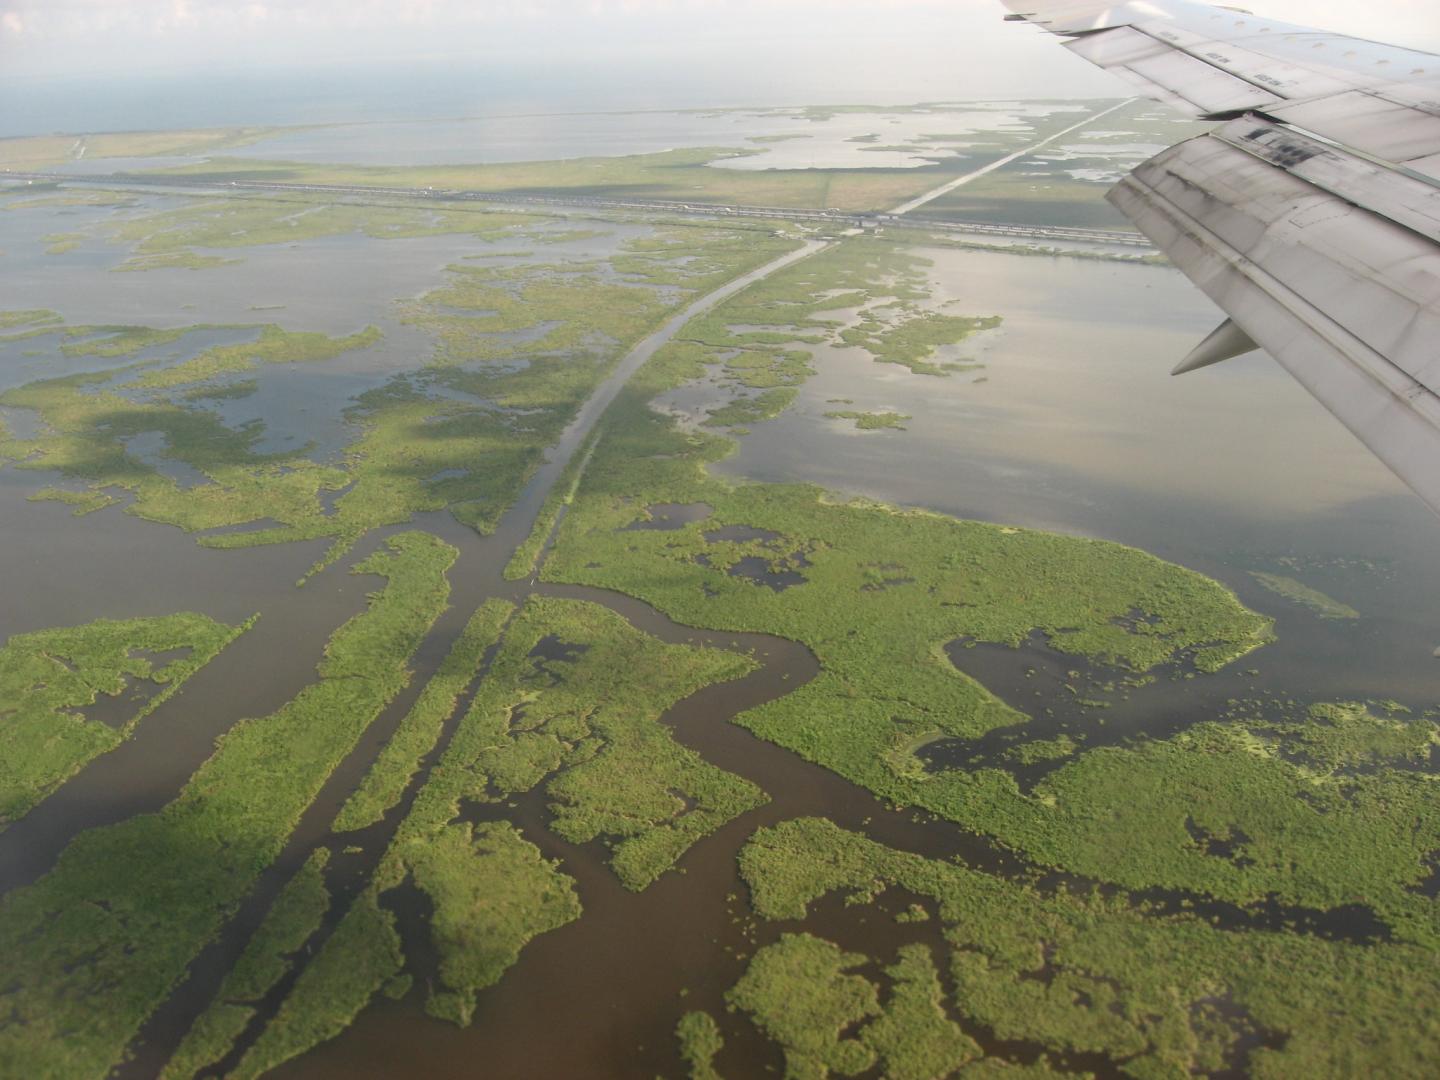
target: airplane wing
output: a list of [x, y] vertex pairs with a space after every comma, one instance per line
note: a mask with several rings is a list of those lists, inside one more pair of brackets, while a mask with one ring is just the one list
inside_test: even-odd
[[1137, 168], [1107, 196], [1231, 317], [1175, 369], [1177, 375], [1262, 346], [1440, 514], [1440, 56], [1253, 17], [1242, 10], [1176, 0], [1100, 3], [1081, 0], [1004, 0], [1012, 16], [1067, 38], [1066, 47], [1154, 97], [1198, 118], [1221, 122], [1212, 132], [1172, 147]]

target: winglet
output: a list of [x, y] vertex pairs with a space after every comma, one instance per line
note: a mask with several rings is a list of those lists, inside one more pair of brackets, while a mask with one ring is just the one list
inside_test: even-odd
[[1172, 375], [1182, 375], [1255, 350], [1259, 347], [1248, 334], [1231, 320], [1227, 319], [1214, 330], [1173, 369]]

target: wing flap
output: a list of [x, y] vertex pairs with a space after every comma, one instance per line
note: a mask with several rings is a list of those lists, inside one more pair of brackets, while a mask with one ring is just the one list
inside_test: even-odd
[[1166, 150], [1118, 185], [1110, 198], [1231, 316], [1237, 326], [1268, 351], [1438, 512], [1440, 507], [1440, 369], [1440, 252], [1425, 238], [1360, 209], [1211, 135]]
[[1261, 119], [1248, 117], [1228, 123], [1214, 133], [1217, 138], [1276, 167], [1285, 170], [1338, 197], [1395, 222], [1440, 244], [1440, 187], [1342, 150], [1332, 145], [1286, 127]]
[[1284, 102], [1283, 98], [1160, 41], [1139, 29], [1124, 27], [1089, 34], [1067, 43], [1067, 48], [1096, 65], [1121, 75], [1129, 74], [1152, 94], [1170, 101], [1178, 97], [1184, 111], [1205, 114], [1264, 109]]
[[1056, 34], [1072, 36], [1067, 48], [1158, 98], [1195, 115], [1233, 119], [1217, 131], [1163, 152], [1119, 183], [1109, 198], [1234, 320], [1181, 365], [1198, 367], [1252, 340], [1268, 351], [1440, 513], [1440, 56], [1276, 22], [1190, 0], [1004, 0], [1014, 12]]
[[1440, 102], [1440, 85], [1431, 90], [1435, 100], [1430, 109], [1400, 100], [1401, 95], [1391, 92], [1353, 90], [1316, 100], [1289, 103], [1266, 111], [1277, 118], [1383, 160], [1403, 165], [1440, 181], [1440, 170], [1424, 160], [1440, 155]]

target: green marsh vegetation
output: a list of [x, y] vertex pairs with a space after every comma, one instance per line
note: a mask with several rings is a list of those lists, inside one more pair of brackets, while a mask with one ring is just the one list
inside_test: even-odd
[[998, 316], [978, 317], [946, 315], [938, 312], [903, 309], [899, 317], [884, 317], [885, 308], [871, 308], [861, 313], [859, 322], [841, 331], [840, 338], [845, 344], [864, 348], [877, 362], [900, 364], [917, 374], [944, 375], [946, 368], [929, 361], [939, 347], [958, 343], [975, 333], [996, 328], [1002, 322]]
[[[375, 423], [363, 407], [357, 412], [363, 435], [351, 448], [346, 468], [323, 466], [293, 453], [261, 454], [253, 449], [263, 432], [258, 425], [230, 429], [216, 413], [197, 405], [197, 392], [229, 395], [231, 385], [214, 380], [253, 371], [258, 364], [317, 362], [376, 343], [379, 333], [372, 328], [342, 339], [266, 326], [252, 343], [216, 346], [174, 367], [143, 367], [37, 381], [3, 393], [0, 403], [35, 411], [43, 427], [36, 439], [0, 442], [0, 452], [26, 470], [54, 470], [86, 485], [98, 498], [77, 505], [78, 510], [106, 505], [98, 496], [129, 497], [127, 513], [194, 532], [242, 525], [269, 518], [278, 525], [261, 531], [200, 537], [205, 546], [227, 547], [329, 536], [338, 538], [329, 562], [369, 528], [406, 521], [418, 509], [440, 509], [446, 504], [425, 480], [461, 454], [460, 448], [433, 440], [404, 451], [408, 427], [422, 425], [425, 419], [397, 408], [383, 417], [392, 424]], [[163, 437], [162, 457], [199, 471], [207, 482], [184, 487], [158, 467], [128, 452], [127, 440], [153, 432]], [[107, 338], [72, 343], [81, 351], [120, 356], [175, 338], [173, 332], [123, 329]], [[378, 458], [389, 452], [419, 459], [409, 477], [393, 475]], [[319, 496], [349, 488], [328, 514]]]
[[78, 233], [55, 233], [43, 237], [43, 241], [48, 245], [46, 249], [47, 254], [58, 255], [66, 254], [80, 247], [85, 238], [84, 234]]
[[[878, 1018], [837, 1041], [836, 1012], [820, 1012], [799, 1030], [780, 1036], [763, 1022], [788, 995], [817, 995], [813, 970], [767, 957], [769, 950], [801, 951], [790, 934], [758, 953], [731, 999], [747, 1001], [758, 1025], [786, 1048], [851, 1044], [849, 1055], [883, 1044], [927, 1060], [961, 1063], [974, 1035], [1030, 1043], [1051, 1054], [1102, 1054], [1128, 1077], [1181, 1077], [1239, 1066], [1255, 1077], [1421, 1076], [1437, 1049], [1431, 1016], [1437, 990], [1432, 951], [1408, 944], [1352, 944], [1287, 932], [1219, 929], [1200, 916], [1153, 914], [1119, 896], [1061, 890], [1047, 894], [1026, 883], [1002, 880], [963, 865], [896, 851], [819, 819], [800, 819], [757, 832], [741, 852], [740, 863], [757, 914], [768, 920], [798, 920], [820, 898], [839, 890], [862, 915], [887, 889], [900, 888], [935, 906], [943, 939], [938, 984], [930, 944], [903, 945], [889, 976], [896, 1028], [909, 1034], [893, 1041]], [[877, 988], [871, 973], [889, 958], [845, 954], [828, 942], [809, 936], [802, 951], [823, 959], [830, 981], [846, 980], [850, 1014], [874, 1015]]]
[[371, 596], [368, 609], [334, 632], [318, 668], [319, 680], [268, 717], [240, 721], [228, 731], [176, 799], [159, 811], [78, 835], [45, 877], [0, 899], [0, 946], [9, 958], [0, 1028], [0, 1073], [19, 1076], [104, 1076], [121, 1058], [129, 1041], [279, 852], [306, 807], [367, 727], [410, 680], [406, 662], [448, 601], [446, 574], [456, 551], [428, 534], [412, 532], [391, 537], [385, 547], [355, 565], [355, 572], [385, 577], [385, 588]]
[[708, 1012], [694, 1011], [685, 1014], [676, 1025], [676, 1036], [681, 1056], [688, 1066], [690, 1080], [720, 1080], [720, 1074], [714, 1066], [714, 1058], [723, 1049], [724, 1039], [714, 1019]]
[[0, 332], [8, 332], [23, 329], [31, 329], [41, 326], [58, 326], [63, 323], [63, 317], [57, 312], [47, 309], [26, 309], [16, 310], [0, 311]]
[[479, 991], [496, 983], [519, 958], [520, 951], [532, 938], [580, 918], [581, 906], [570, 879], [507, 822], [448, 823], [421, 839], [407, 828], [403, 860], [417, 886], [434, 904], [429, 933], [440, 957], [439, 972], [441, 986], [433, 988], [425, 1006], [431, 1014], [461, 1025], [469, 1024]]
[[756, 952], [744, 975], [726, 996], [730, 1006], [749, 1015], [753, 1023], [784, 1050], [787, 1080], [823, 1080], [830, 1075], [853, 1076], [879, 1066], [889, 1080], [928, 1080], [949, 1076], [982, 1053], [979, 1046], [949, 1017], [931, 951], [922, 943], [903, 946], [894, 965], [885, 970], [893, 989], [883, 1006], [875, 982], [854, 970], [872, 963], [870, 956], [844, 952], [832, 943], [807, 933], [788, 933]]
[[159, 389], [208, 382], [220, 377], [248, 373], [261, 364], [286, 364], [315, 363], [334, 358], [346, 352], [368, 348], [378, 343], [383, 336], [378, 328], [370, 326], [348, 336], [334, 337], [322, 333], [286, 330], [274, 324], [260, 326], [258, 338], [241, 344], [213, 346], [192, 359], [173, 366], [143, 371], [127, 385], [140, 390]]
[[403, 947], [392, 913], [382, 904], [383, 894], [411, 877], [435, 904], [430, 928], [440, 955], [441, 986], [432, 986], [427, 1008], [433, 1015], [467, 1024], [478, 992], [499, 979], [532, 937], [575, 920], [581, 911], [570, 880], [507, 823], [434, 822], [423, 807], [428, 784], [414, 813], [404, 824], [373, 882], [358, 897], [303, 970], [272, 1021], [244, 1055], [232, 1076], [255, 1077], [341, 1033], [377, 994], [403, 995], [408, 990]]
[[463, 801], [494, 803], [542, 785], [551, 802], [551, 830], [573, 844], [604, 840], [612, 868], [626, 887], [641, 890], [672, 865], [693, 843], [764, 799], [751, 784], [705, 763], [698, 755], [676, 743], [658, 719], [670, 705], [706, 685], [738, 678], [755, 666], [748, 658], [720, 651], [665, 644], [630, 627], [620, 616], [593, 604], [534, 597], [518, 613], [456, 735], [411, 816], [430, 812], [433, 827], [449, 822]]
[[399, 239], [452, 234], [470, 235], [480, 239], [498, 239], [512, 235], [519, 228], [544, 223], [545, 218], [472, 207], [439, 209], [411, 204], [385, 205], [340, 201], [331, 196], [295, 196], [231, 195], [217, 199], [187, 200], [183, 205], [107, 225], [112, 240], [133, 246], [133, 261], [194, 255], [193, 248], [234, 249], [355, 234], [377, 239]]
[[[233, 628], [194, 612], [163, 617], [98, 621], [74, 628], [50, 629], [13, 636], [0, 650], [0, 828], [24, 814], [88, 762], [119, 745], [148, 716], [251, 624]], [[137, 699], [116, 724], [86, 716], [83, 710], [103, 698], [115, 699], [149, 681], [158, 691], [147, 699]], [[161, 659], [172, 652], [184, 655]]]
[[473, 614], [461, 634], [359, 786], [346, 802], [332, 827], [339, 833], [364, 828], [380, 820], [401, 798], [425, 755], [435, 746], [445, 721], [452, 715], [463, 692], [477, 676], [485, 651], [495, 644], [513, 612], [512, 604], [491, 598]]
[[1314, 705], [1290, 720], [1267, 720], [1240, 714], [1232, 720], [1199, 723], [1171, 739], [1089, 749], [1040, 781], [1026, 798], [997, 799], [971, 816], [972, 823], [1041, 862], [1136, 889], [1159, 885], [1249, 904], [1270, 898], [1323, 911], [1358, 903], [1372, 909], [1400, 939], [1440, 949], [1440, 911], [1418, 888], [1429, 874], [1428, 857], [1440, 847], [1440, 787], [1424, 768], [1440, 739], [1440, 725], [1424, 717], [1374, 716], [1364, 705]]
[[112, 268], [112, 272], [142, 272], [163, 269], [175, 269], [198, 270], [214, 269], [235, 264], [241, 260], [220, 256], [199, 254], [192, 251], [177, 251], [146, 255], [137, 255]]
[[687, 148], [640, 155], [478, 165], [369, 166], [247, 159], [239, 156], [220, 156], [192, 165], [150, 171], [154, 174], [177, 174], [225, 180], [253, 178], [290, 182], [476, 191], [565, 193], [678, 200], [690, 203], [735, 204], [870, 211], [887, 209], [943, 183], [950, 174], [926, 169], [838, 169], [746, 170], [710, 167], [713, 162], [764, 152], [762, 147], [741, 148]]
[[248, 1080], [258, 1077], [298, 1054], [339, 1034], [374, 996], [397, 977], [402, 961], [401, 945], [393, 914], [378, 905], [373, 890], [368, 890], [355, 901], [314, 958], [305, 965], [274, 1019], [267, 1025], [228, 1076]]
[[93, 356], [105, 358], [131, 357], [144, 350], [174, 343], [193, 330], [232, 329], [228, 327], [203, 325], [199, 326], [161, 329], [139, 326], [78, 326], [65, 329], [65, 340], [60, 346], [60, 352], [66, 356]]
[[26, 197], [25, 189], [15, 188], [7, 192], [18, 197], [5, 203], [0, 209], [7, 211], [30, 209], [83, 206], [126, 207], [137, 205], [138, 200], [133, 194], [119, 191], [63, 189], [52, 194]]
[[503, 572], [505, 578], [512, 581], [521, 580], [535, 573], [546, 543], [551, 537], [560, 516], [573, 501], [580, 480], [593, 452], [596, 436], [593, 432], [584, 445], [576, 450], [565, 469], [555, 482], [536, 516], [536, 520], [529, 534], [512, 555]]
[[1355, 609], [1293, 578], [1267, 572], [1251, 571], [1251, 576], [1269, 591], [1308, 608], [1323, 619], [1360, 619], [1360, 613]]
[[876, 990], [870, 981], [847, 972], [867, 960], [863, 955], [842, 952], [837, 946], [806, 934], [791, 934], [755, 954], [743, 978], [727, 994], [728, 1003], [750, 1015], [757, 1027], [785, 1050], [787, 1080], [824, 1080], [832, 1071], [842, 1076], [860, 1074], [874, 1064], [874, 1054], [857, 1038], [841, 1038], [843, 1031], [872, 1017], [879, 1011]]
[[881, 430], [885, 429], [906, 430], [903, 422], [912, 418], [906, 414], [888, 411], [876, 412], [864, 412], [849, 410], [828, 411], [824, 414], [825, 418], [850, 420], [854, 421], [856, 428], [860, 430]]
[[[1084, 924], [1115, 907], [1108, 936], [1139, 935], [1145, 944], [1084, 983], [1082, 1008], [1075, 980], [1028, 984], [1040, 960], [1017, 961], [997, 989], [965, 967], [972, 1019], [1006, 1038], [1031, 1038], [1055, 1050], [1111, 1053], [1139, 1076], [1177, 1075], [1173, 1060], [1218, 1069], [1247, 1025], [1295, 1031], [1318, 1024], [1322, 991], [1299, 985], [1315, 970], [1325, 997], [1380, 979], [1383, 1000], [1331, 1045], [1294, 1037], [1270, 1075], [1345, 1075], [1344, 1054], [1366, 1061], [1420, 1061], [1404, 1037], [1373, 1039], [1368, 1024], [1416, 1027], [1436, 988], [1413, 973], [1429, 969], [1440, 934], [1433, 901], [1420, 891], [1440, 838], [1425, 822], [1440, 821], [1436, 788], [1424, 770], [1436, 738], [1433, 720], [1319, 705], [1290, 722], [1232, 714], [1168, 738], [1088, 748], [1084, 737], [1039, 735], [1016, 745], [1001, 768], [930, 769], [915, 754], [928, 741], [1026, 725], [1031, 719], [956, 669], [942, 647], [958, 640], [1020, 645], [1037, 632], [1051, 647], [1139, 680], [1213, 673], [1272, 639], [1272, 625], [1211, 579], [1118, 545], [837, 500], [812, 487], [721, 482], [705, 468], [731, 451], [731, 440], [655, 412], [649, 402], [704, 373], [710, 342], [780, 355], [795, 337], [816, 332], [819, 319], [802, 298], [784, 316], [783, 281], [767, 283], [769, 315], [746, 293], [693, 325], [637, 374], [609, 416], [542, 576], [635, 594], [685, 624], [775, 634], [805, 643], [821, 661], [821, 675], [790, 695], [739, 716], [737, 722], [902, 806], [918, 806], [997, 839], [1035, 862], [1132, 890], [1169, 889], [1247, 907], [1275, 903], [1318, 912], [1356, 911], [1377, 920], [1394, 945], [1337, 944], [1297, 930], [1258, 936], [1267, 972], [1247, 971], [1251, 947], [1201, 922], [1129, 912], [1124, 899], [1045, 907], [1033, 919]], [[1110, 981], [1151, 953], [1164, 958], [1155, 977], [1118, 1005], [1124, 1020], [1109, 1020]], [[704, 520], [669, 530], [628, 529], [661, 504], [706, 504], [712, 511]], [[854, 1031], [855, 1017], [824, 1028], [820, 1045], [780, 1043], [802, 1059], [795, 1075], [810, 1075], [825, 1055], [870, 1052], [833, 1047], [836, 1030]], [[1026, 890], [975, 874], [1002, 897], [975, 919], [1016, 935], [1031, 916], [1004, 930]], [[1245, 1007], [1261, 1018], [1230, 1022], [1213, 1001], [1216, 970], [1233, 986], [1248, 978]], [[1143, 1019], [1178, 973], [1196, 972], [1192, 999]], [[1027, 790], [1010, 769], [1046, 762], [1054, 766]], [[816, 302], [857, 309], [830, 285]], [[836, 953], [837, 980], [854, 974]]]

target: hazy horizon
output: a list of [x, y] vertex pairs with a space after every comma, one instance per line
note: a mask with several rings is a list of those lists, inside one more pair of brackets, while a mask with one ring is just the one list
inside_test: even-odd
[[[1122, 82], [1059, 50], [1042, 32], [1003, 24], [1004, 8], [994, 0], [900, 0], [882, 5], [789, 0], [763, 6], [751, 0], [668, 3], [661, 0], [546, 0], [478, 9], [444, 0], [385, 5], [306, 0], [283, 7], [196, 0], [0, 0], [0, 135], [254, 124], [320, 123], [522, 112], [592, 111], [814, 104], [890, 104], [987, 99], [1117, 97], [1129, 93]], [[1440, 22], [1415, 0], [1382, 0], [1362, 15], [1338, 1], [1266, 0], [1256, 12], [1419, 48], [1440, 48]]]

